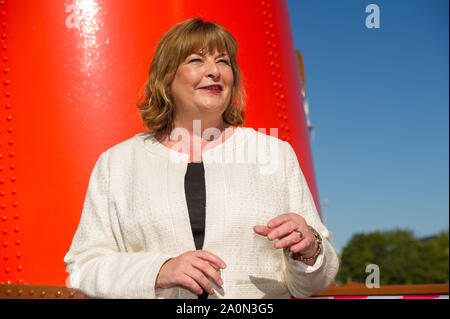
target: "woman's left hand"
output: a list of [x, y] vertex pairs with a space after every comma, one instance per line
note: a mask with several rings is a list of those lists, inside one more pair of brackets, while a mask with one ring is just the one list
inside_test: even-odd
[[[253, 227], [254, 232], [260, 235], [266, 236], [270, 240], [280, 239], [273, 244], [275, 248], [286, 248], [290, 247], [290, 250], [294, 253], [298, 253], [307, 258], [312, 256], [316, 252], [317, 244], [315, 237], [309, 229], [305, 219], [301, 216], [295, 213], [286, 213], [278, 216], [269, 221], [266, 226], [262, 225], [258, 225]], [[302, 236], [297, 232], [295, 231], [301, 231]]]

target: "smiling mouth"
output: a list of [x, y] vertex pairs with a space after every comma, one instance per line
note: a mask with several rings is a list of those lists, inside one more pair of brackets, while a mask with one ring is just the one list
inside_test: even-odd
[[200, 88], [202, 90], [213, 93], [221, 93], [223, 89], [222, 90], [222, 86], [218, 85], [212, 85], [208, 86]]

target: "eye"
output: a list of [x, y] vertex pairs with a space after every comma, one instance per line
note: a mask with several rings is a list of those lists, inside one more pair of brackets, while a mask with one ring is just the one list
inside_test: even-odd
[[195, 59], [193, 59], [189, 61], [189, 63], [192, 62], [197, 61], [201, 61], [201, 59], [197, 58]]
[[223, 60], [219, 60], [219, 62], [223, 62], [228, 65], [229, 65], [231, 64], [227, 61], [229, 60], [221, 59]]

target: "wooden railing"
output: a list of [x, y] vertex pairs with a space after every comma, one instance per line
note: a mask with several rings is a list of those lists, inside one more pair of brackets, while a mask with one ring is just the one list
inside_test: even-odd
[[449, 295], [449, 284], [432, 284], [410, 285], [385, 285], [378, 288], [367, 288], [365, 284], [359, 283], [349, 283], [343, 286], [337, 286], [336, 284], [332, 284], [327, 290], [313, 295], [313, 297], [328, 296], [390, 296], [394, 295], [398, 296], [407, 295]]
[[[407, 285], [388, 285], [377, 288], [367, 288], [364, 284], [358, 283], [351, 283], [343, 286], [338, 286], [334, 284], [325, 291], [315, 294], [311, 297], [342, 296], [392, 296], [415, 295], [449, 295], [449, 284], [443, 284]], [[86, 299], [86, 297], [73, 289], [61, 286], [33, 285], [2, 284], [0, 287], [0, 299]]]
[[73, 289], [62, 286], [36, 285], [8, 284], [2, 284], [0, 287], [0, 299], [86, 299], [86, 297]]

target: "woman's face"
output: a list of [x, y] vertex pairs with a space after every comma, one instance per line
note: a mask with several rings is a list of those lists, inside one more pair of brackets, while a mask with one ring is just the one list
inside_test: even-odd
[[190, 55], [179, 65], [171, 85], [171, 91], [175, 107], [175, 111], [183, 114], [187, 112], [199, 116], [208, 113], [215, 113], [220, 116], [225, 110], [230, 100], [233, 86], [233, 74], [229, 56], [225, 53], [220, 53], [216, 51], [213, 53], [205, 53], [197, 52]]

